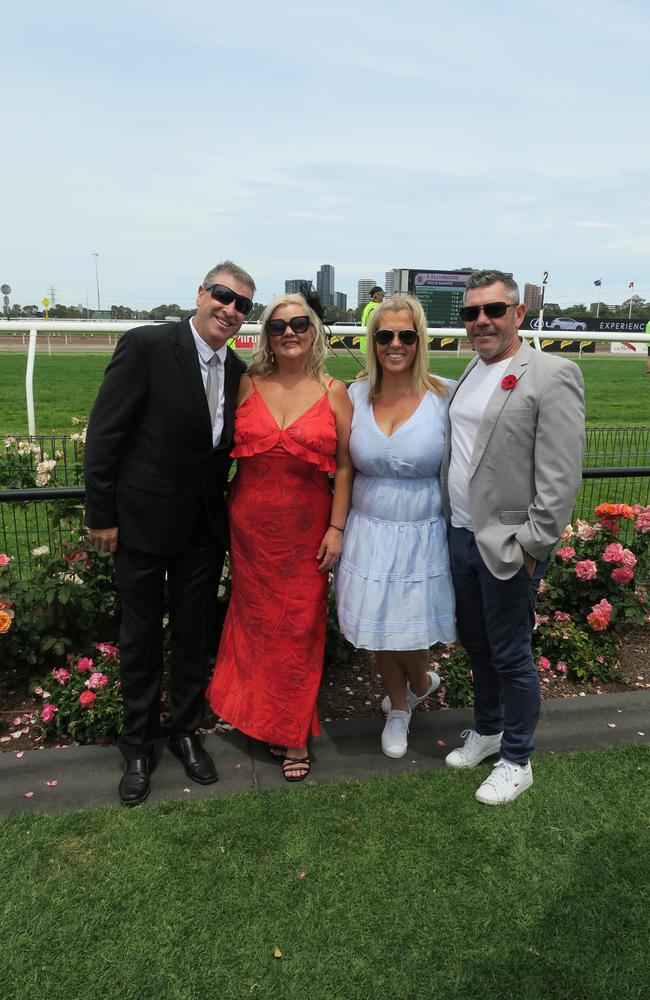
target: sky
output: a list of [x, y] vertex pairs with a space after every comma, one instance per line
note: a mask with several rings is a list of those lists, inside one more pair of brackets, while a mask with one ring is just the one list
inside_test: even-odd
[[12, 286], [11, 303], [36, 304], [54, 288], [56, 302], [97, 306], [96, 262], [102, 309], [121, 304], [146, 309], [165, 302], [191, 308], [203, 275], [217, 262], [229, 257], [254, 275], [259, 302], [283, 292], [285, 278], [312, 278], [323, 263], [335, 265], [337, 289], [356, 307], [358, 278], [383, 281], [392, 267], [439, 269], [496, 267], [513, 272], [522, 287], [548, 271], [547, 302], [622, 302], [633, 291], [650, 300], [650, 164], [649, 95], [650, 9], [643, 0], [575, 0], [423, 2], [258, 0], [227, 4], [202, 0], [112, 0], [111, 5], [63, 0], [57, 5], [32, 0], [5, 8], [0, 22], [2, 109], [0, 169], [0, 282]]

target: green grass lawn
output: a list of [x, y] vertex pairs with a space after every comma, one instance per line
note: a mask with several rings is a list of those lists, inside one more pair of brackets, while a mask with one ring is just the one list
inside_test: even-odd
[[[36, 360], [34, 382], [37, 433], [66, 433], [72, 430], [70, 420], [72, 416], [81, 416], [89, 413], [110, 356], [98, 354], [54, 354], [38, 353]], [[645, 359], [601, 356], [592, 358], [584, 358], [579, 362], [586, 381], [587, 423], [591, 426], [648, 424], [650, 411], [650, 379], [645, 374]], [[26, 353], [0, 353], [0, 434], [27, 433], [25, 385]], [[460, 358], [438, 354], [431, 359], [431, 370], [446, 377], [456, 378], [465, 368], [468, 356]], [[327, 368], [335, 376], [349, 380], [357, 373], [358, 366], [354, 359], [342, 352], [337, 358], [330, 355]]]
[[259, 997], [304, 1000], [450, 1000], [629, 999], [648, 998], [650, 929], [648, 776], [650, 747], [636, 747], [535, 759], [535, 787], [508, 808], [479, 807], [473, 798], [479, 772], [443, 772], [298, 788], [124, 810], [116, 807], [52, 816], [14, 816], [0, 826], [0, 994], [4, 1000], [114, 998], [118, 1000], [202, 1000]]

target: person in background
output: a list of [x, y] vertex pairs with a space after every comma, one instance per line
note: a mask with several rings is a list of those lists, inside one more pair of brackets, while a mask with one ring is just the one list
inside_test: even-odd
[[371, 315], [380, 305], [384, 299], [384, 290], [379, 286], [374, 286], [370, 291], [370, 298], [363, 311], [361, 321], [362, 326], [368, 326]]
[[382, 705], [387, 717], [381, 739], [382, 750], [388, 757], [399, 758], [406, 754], [412, 710], [437, 689], [441, 680], [429, 667], [429, 647], [438, 642], [449, 643], [455, 640], [454, 601], [439, 476], [451, 382], [428, 375], [428, 341], [425, 315], [417, 298], [404, 296], [385, 300], [372, 312], [368, 329], [367, 374], [350, 385], [349, 392], [354, 408], [350, 446], [355, 475], [351, 505], [343, 541], [343, 552], [334, 577], [340, 629], [354, 647], [372, 650], [387, 693]]
[[474, 728], [463, 732], [464, 744], [446, 756], [448, 767], [472, 768], [491, 755], [500, 754], [492, 772], [475, 792], [478, 802], [495, 805], [511, 801], [533, 784], [530, 757], [540, 708], [540, 681], [531, 651], [537, 590], [551, 552], [570, 518], [580, 482], [584, 436], [584, 398], [582, 374], [575, 362], [533, 349], [518, 335], [526, 311], [513, 278], [502, 271], [479, 271], [469, 275], [461, 314], [469, 341], [477, 353], [461, 377], [450, 404], [445, 454], [442, 467], [443, 502], [450, 521], [449, 538], [459, 637], [471, 660], [474, 695]]

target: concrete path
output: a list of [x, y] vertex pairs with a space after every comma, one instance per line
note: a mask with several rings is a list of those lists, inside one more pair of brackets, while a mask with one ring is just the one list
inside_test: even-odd
[[[88, 746], [27, 751], [20, 757], [11, 751], [0, 754], [0, 819], [14, 812], [58, 812], [86, 807], [118, 804], [117, 788], [123, 763], [116, 747]], [[321, 736], [314, 741], [310, 783], [428, 771], [444, 766], [444, 755], [460, 743], [459, 733], [472, 725], [471, 708], [413, 714], [407, 755], [400, 760], [390, 760], [380, 752], [381, 717], [326, 723]], [[650, 744], [650, 689], [639, 692], [544, 701], [536, 739], [538, 753], [586, 750], [634, 744]], [[147, 803], [219, 796], [231, 793], [292, 786], [283, 781], [280, 764], [272, 761], [265, 746], [236, 732], [206, 736], [205, 745], [214, 758], [221, 779], [215, 784], [203, 787], [187, 779], [178, 760], [161, 743], [159, 763], [152, 777], [152, 790]]]

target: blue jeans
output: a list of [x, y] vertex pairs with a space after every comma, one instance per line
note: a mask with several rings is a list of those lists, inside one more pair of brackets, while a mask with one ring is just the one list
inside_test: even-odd
[[456, 610], [459, 639], [469, 656], [473, 672], [475, 730], [481, 735], [492, 735], [503, 731], [501, 754], [504, 759], [517, 764], [526, 764], [534, 747], [534, 734], [540, 711], [540, 681], [532, 654], [532, 636], [538, 586], [548, 563], [539, 561], [531, 578], [523, 567], [509, 580], [499, 580], [493, 576], [480, 555], [473, 533], [466, 529], [449, 527], [451, 567], [456, 597]]

